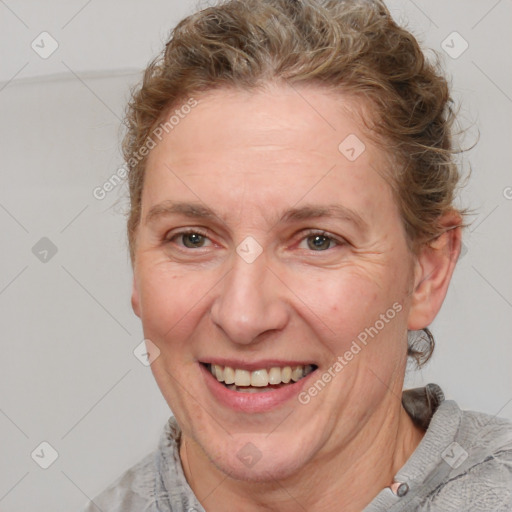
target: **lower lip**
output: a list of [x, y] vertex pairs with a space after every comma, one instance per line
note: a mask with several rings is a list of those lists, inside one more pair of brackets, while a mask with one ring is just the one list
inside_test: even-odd
[[306, 382], [317, 371], [315, 370], [295, 383], [284, 386], [270, 391], [251, 393], [238, 392], [227, 388], [224, 384], [220, 383], [203, 364], [198, 363], [205, 379], [206, 386], [214, 397], [222, 404], [234, 410], [249, 413], [257, 413], [266, 412], [276, 408], [295, 397], [300, 393]]

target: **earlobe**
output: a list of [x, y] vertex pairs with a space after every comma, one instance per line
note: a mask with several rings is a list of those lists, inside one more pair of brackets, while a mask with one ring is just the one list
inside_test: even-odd
[[139, 318], [141, 317], [140, 308], [140, 304], [138, 288], [136, 281], [135, 275], [134, 274], [133, 278], [131, 301], [132, 308], [134, 312]]
[[435, 240], [421, 248], [416, 260], [414, 287], [412, 291], [412, 298], [408, 321], [408, 330], [419, 330], [429, 326], [437, 315], [445, 298], [461, 248], [461, 237], [460, 216], [454, 213], [448, 215], [445, 221], [445, 231]]

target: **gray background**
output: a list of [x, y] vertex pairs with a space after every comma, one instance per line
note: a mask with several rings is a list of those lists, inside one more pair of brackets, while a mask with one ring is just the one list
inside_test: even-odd
[[[102, 200], [94, 199], [93, 190], [110, 178], [123, 163], [118, 149], [120, 120], [129, 91], [152, 56], [160, 50], [169, 30], [181, 17], [195, 9], [197, 3], [166, 0], [138, 1], [70, 1], [0, 0], [0, 112], [1, 169], [0, 226], [2, 241], [0, 273], [0, 310], [3, 340], [0, 364], [0, 511], [76, 511], [132, 464], [154, 449], [169, 412], [149, 370], [132, 353], [142, 339], [142, 329], [130, 306], [131, 275], [124, 232], [125, 186], [119, 186]], [[426, 369], [408, 376], [408, 387], [436, 381], [464, 407], [512, 418], [511, 332], [512, 324], [512, 274], [510, 270], [512, 197], [511, 152], [512, 77], [510, 71], [512, 1], [411, 1], [388, 2], [396, 19], [407, 24], [425, 45], [440, 51], [453, 82], [455, 97], [462, 102], [460, 125], [469, 129], [462, 143], [471, 145], [480, 131], [478, 147], [465, 154], [461, 164], [474, 170], [460, 202], [476, 210], [464, 239], [465, 247], [443, 309], [432, 328], [438, 344], [433, 361]], [[44, 59], [30, 47], [34, 39], [41, 52], [50, 50], [51, 40], [40, 41], [44, 30], [60, 45], [53, 54]], [[47, 470], [39, 467], [52, 456], [44, 441], [54, 448], [59, 456]], [[468, 49], [456, 57], [466, 40]]]

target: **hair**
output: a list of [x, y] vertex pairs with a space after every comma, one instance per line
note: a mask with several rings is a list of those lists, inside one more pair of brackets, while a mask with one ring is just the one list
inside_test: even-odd
[[[126, 111], [123, 153], [127, 165], [130, 200], [127, 227], [131, 261], [135, 261], [136, 232], [141, 218], [141, 202], [147, 156], [141, 150], [172, 109], [187, 102], [192, 96], [220, 89], [256, 90], [271, 84], [321, 86], [332, 92], [361, 98], [372, 117], [364, 120], [370, 137], [384, 148], [392, 161], [389, 181], [402, 218], [407, 241], [412, 251], [440, 236], [446, 229], [440, 221], [445, 212], [456, 211], [462, 218], [463, 212], [454, 207], [455, 190], [460, 178], [452, 142], [452, 125], [455, 118], [448, 83], [442, 72], [438, 55], [433, 63], [427, 60], [414, 36], [395, 23], [383, 2], [379, 0], [227, 0], [188, 16], [176, 26], [162, 52], [145, 69], [142, 83], [134, 89]], [[408, 353], [420, 366], [430, 358], [434, 343], [430, 331], [425, 329], [428, 339], [427, 347], [420, 350], [416, 342], [410, 343]]]

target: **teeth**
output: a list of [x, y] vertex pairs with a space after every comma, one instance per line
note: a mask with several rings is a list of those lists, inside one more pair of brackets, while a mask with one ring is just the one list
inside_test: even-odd
[[269, 377], [268, 373], [266, 369], [262, 369], [262, 370], [253, 371], [251, 374], [251, 386], [258, 387], [266, 387], [269, 383]]
[[251, 384], [251, 375], [249, 371], [240, 369], [236, 369], [235, 372], [235, 382], [236, 386], [250, 386]]
[[277, 367], [273, 367], [269, 369], [261, 369], [251, 372], [241, 369], [235, 369], [227, 366], [223, 367], [216, 364], [208, 365], [212, 374], [219, 382], [223, 382], [229, 387], [241, 386], [245, 387], [250, 386], [263, 388], [269, 385], [278, 385], [282, 383], [287, 384], [291, 381], [296, 382], [313, 371], [315, 367], [313, 365], [299, 366], [292, 367], [288, 366], [281, 368]]
[[268, 378], [269, 384], [271, 384], [276, 385], [281, 383], [281, 378], [282, 372], [280, 368], [278, 367], [272, 367], [268, 373]]
[[224, 380], [224, 374], [223, 369], [221, 366], [217, 365], [213, 365], [213, 370], [212, 372], [219, 382], [223, 382]]
[[224, 381], [226, 385], [233, 384], [235, 383], [235, 372], [232, 368], [228, 367], [224, 367]]
[[305, 369], [301, 366], [295, 366], [297, 367], [293, 367], [291, 374], [291, 379], [295, 382], [296, 382], [301, 379], [304, 375], [303, 369]]

